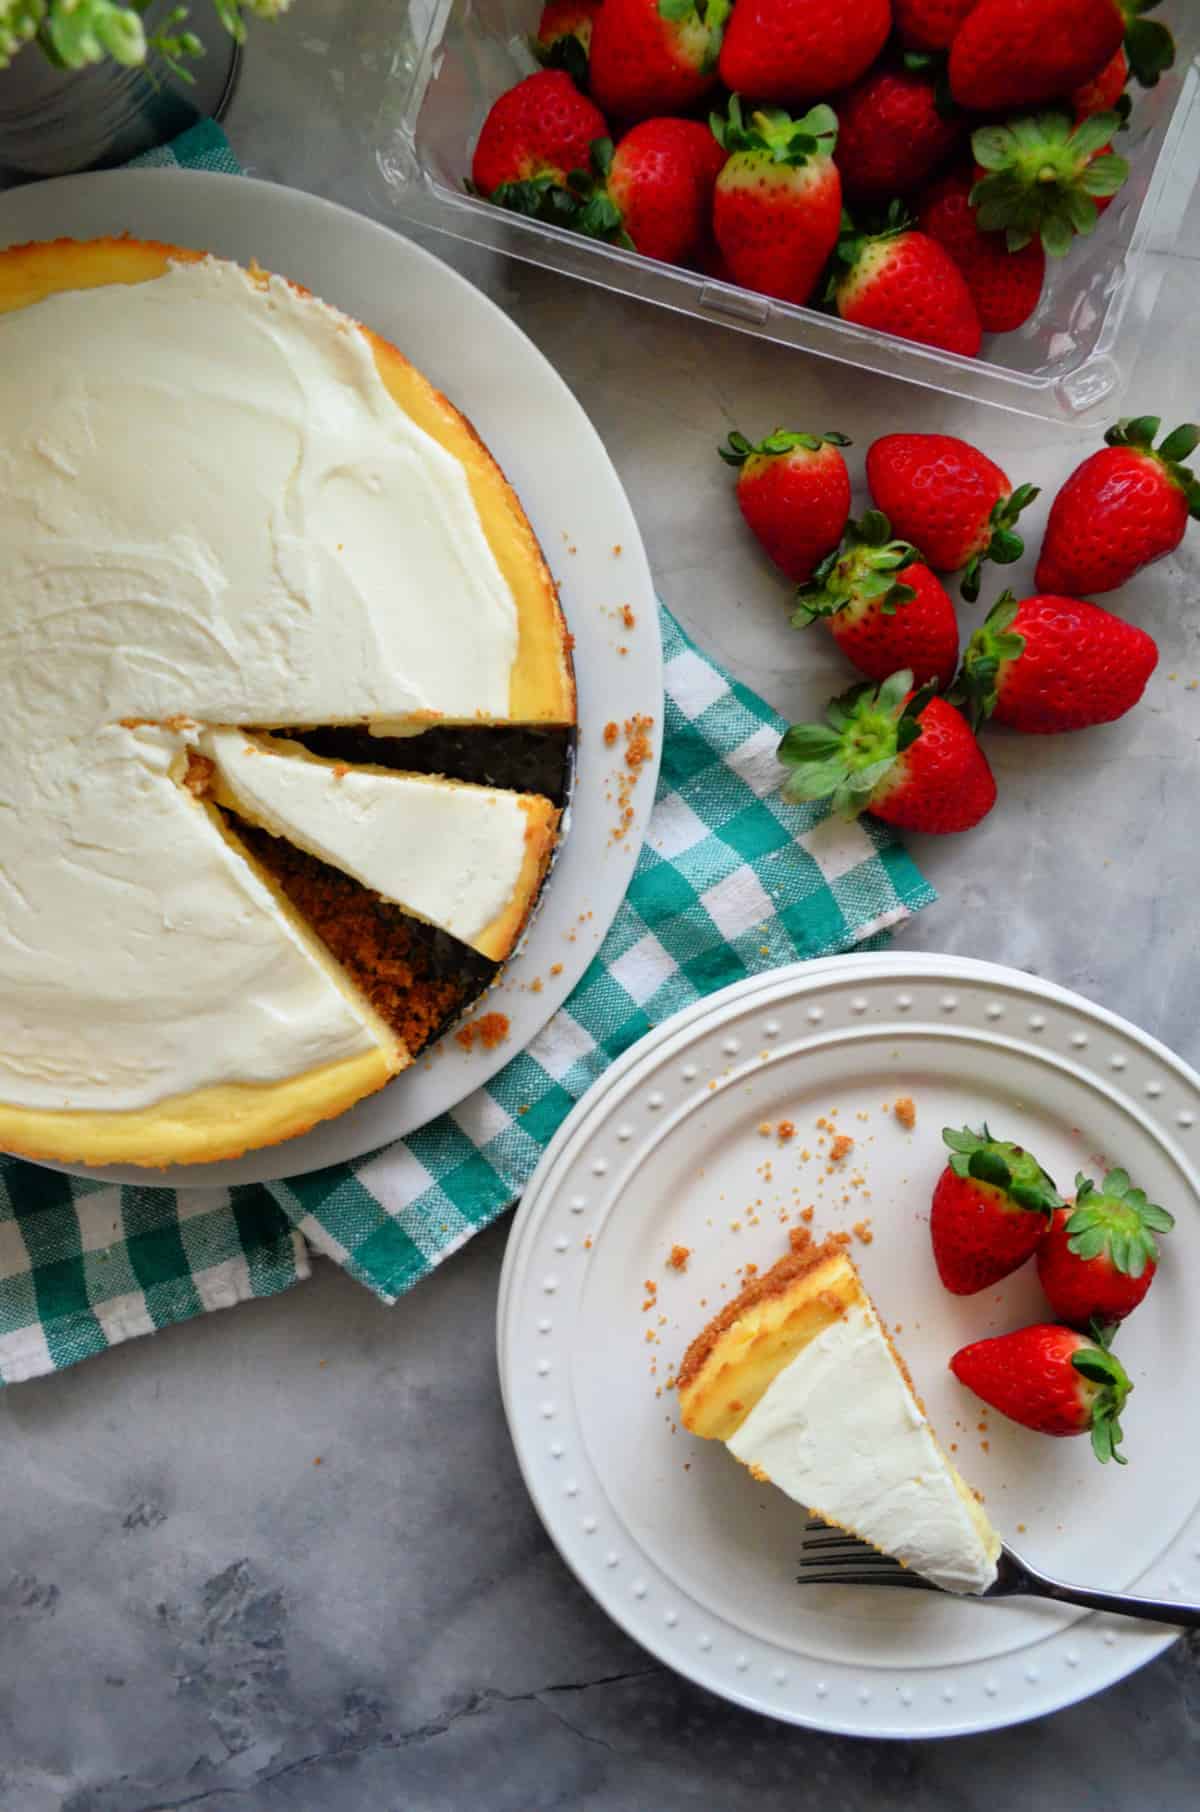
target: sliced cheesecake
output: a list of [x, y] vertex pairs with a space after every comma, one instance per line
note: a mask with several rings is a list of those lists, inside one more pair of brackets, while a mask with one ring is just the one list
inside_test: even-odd
[[[297, 1134], [385, 1084], [494, 974], [525, 923], [557, 836], [561, 798], [534, 798], [535, 786], [461, 787], [436, 775], [386, 776], [422, 739], [569, 738], [576, 715], [570, 642], [551, 576], [518, 498], [473, 427], [391, 343], [282, 278], [173, 246], [106, 238], [9, 247], [0, 254], [0, 1150], [63, 1162], [161, 1164], [215, 1160]], [[277, 731], [360, 736], [374, 745], [361, 774], [341, 776], [301, 748], [272, 753]], [[208, 735], [230, 738], [217, 762], [202, 749]]]
[[377, 894], [498, 961], [508, 956], [535, 900], [553, 847], [559, 814], [546, 798], [420, 774], [410, 774], [322, 759], [287, 739], [251, 736], [234, 728], [202, 733], [198, 746], [215, 764], [213, 793], [218, 803], [347, 874]]
[[993, 1582], [1001, 1545], [980, 1504], [940, 1446], [907, 1372], [845, 1248], [831, 1242], [789, 1254], [751, 1283], [709, 1323], [688, 1349], [677, 1379], [681, 1419], [691, 1433], [720, 1441], [757, 1479], [771, 1482], [819, 1518], [858, 1537], [954, 1593], [981, 1593]]

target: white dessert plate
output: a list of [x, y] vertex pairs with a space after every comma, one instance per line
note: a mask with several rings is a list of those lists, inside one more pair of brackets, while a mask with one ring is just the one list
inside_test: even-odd
[[[815, 1233], [854, 1229], [853, 1254], [911, 1369], [935, 1426], [999, 1529], [1020, 1553], [1064, 1578], [1166, 1598], [1200, 1599], [1200, 1454], [1180, 1423], [1179, 1381], [1200, 1364], [1200, 1334], [1190, 1301], [1200, 1269], [1200, 1077], [1153, 1039], [1080, 997], [1011, 969], [947, 956], [885, 954], [814, 961], [736, 985], [663, 1025], [617, 1062], [562, 1126], [526, 1192], [508, 1244], [498, 1314], [499, 1365], [510, 1428], [533, 1501], [564, 1558], [602, 1607], [653, 1654], [711, 1691], [780, 1720], [863, 1736], [913, 1738], [983, 1731], [1045, 1714], [1107, 1686], [1162, 1651], [1174, 1632], [1025, 1600], [965, 1602], [934, 1593], [796, 1584], [805, 1513], [771, 1485], [758, 1484], [717, 1445], [678, 1428], [671, 1377], [689, 1341], [741, 1284], [748, 1264], [763, 1270], [788, 1248], [788, 1230], [811, 1205]], [[1176, 1219], [1153, 1290], [1116, 1342], [1136, 1387], [1125, 1414], [1127, 1467], [1098, 1465], [1086, 1440], [1041, 1438], [990, 1412], [947, 1371], [947, 1358], [965, 1342], [1049, 1317], [1032, 1265], [976, 1298], [952, 1298], [937, 1280], [928, 1238], [928, 1204], [945, 1156], [940, 1129], [987, 1119], [996, 1135], [1024, 1140], [1067, 1190], [1077, 1171], [1119, 1161]], [[832, 1167], [824, 1122], [855, 1139], [851, 1153]], [[916, 1105], [911, 1132], [893, 1112], [901, 1097]], [[684, 1272], [667, 1264], [676, 1243], [691, 1250]]]
[[[518, 491], [556, 577], [575, 647], [581, 735], [569, 833], [523, 947], [485, 1004], [510, 1019], [509, 1037], [490, 1051], [445, 1037], [410, 1070], [354, 1109], [299, 1138], [231, 1162], [173, 1169], [162, 1178], [174, 1185], [222, 1185], [272, 1179], [351, 1159], [408, 1133], [464, 1100], [532, 1039], [567, 997], [587, 966], [624, 897], [653, 800], [662, 720], [662, 659], [656, 600], [643, 546], [626, 494], [595, 430], [571, 392], [532, 343], [494, 303], [441, 261], [396, 233], [326, 201], [265, 182], [185, 171], [152, 169], [106, 173], [32, 185], [0, 196], [0, 243], [123, 232], [206, 249], [244, 263], [253, 260], [302, 284], [392, 340], [470, 417]], [[655, 745], [632, 793], [633, 821], [619, 840], [612, 779], [622, 751], [603, 744], [603, 725], [636, 714], [653, 717]], [[77, 1174], [143, 1184], [153, 1179], [137, 1167], [71, 1168]], [[618, 613], [628, 603], [636, 621], [628, 630]]]

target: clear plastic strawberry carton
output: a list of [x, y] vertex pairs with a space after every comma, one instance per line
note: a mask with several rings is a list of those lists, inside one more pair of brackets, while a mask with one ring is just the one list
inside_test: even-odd
[[399, 215], [467, 241], [786, 346], [1028, 415], [1070, 421], [1094, 410], [1116, 415], [1170, 255], [1177, 247], [1200, 255], [1200, 6], [1191, 0], [1164, 9], [1178, 43], [1176, 65], [1152, 90], [1138, 92], [1130, 127], [1121, 134], [1120, 151], [1130, 164], [1130, 177], [1089, 238], [1077, 240], [1067, 257], [1053, 261], [1036, 313], [1016, 332], [985, 337], [979, 358], [955, 356], [848, 323], [815, 308], [795, 306], [509, 212], [470, 195], [465, 184], [477, 135], [492, 103], [537, 66], [529, 49], [540, 0], [410, 0], [378, 126], [377, 157], [384, 195]]

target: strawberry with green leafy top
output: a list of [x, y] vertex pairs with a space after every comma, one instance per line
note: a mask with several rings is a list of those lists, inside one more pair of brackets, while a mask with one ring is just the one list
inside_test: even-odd
[[954, 607], [947, 593], [910, 543], [892, 539], [888, 521], [879, 511], [869, 511], [860, 522], [850, 522], [841, 545], [818, 566], [810, 583], [799, 589], [791, 622], [798, 629], [822, 620], [848, 659], [865, 675], [880, 682], [903, 667], [911, 669], [916, 685], [934, 681], [944, 689], [953, 678], [958, 654], [958, 626]]
[[773, 562], [797, 584], [807, 580], [840, 541], [851, 507], [851, 485], [841, 448], [851, 444], [846, 436], [833, 432], [820, 435], [779, 429], [755, 445], [736, 430], [730, 434], [727, 445], [718, 449], [721, 459], [738, 470], [736, 494], [744, 519]]
[[980, 1131], [943, 1129], [943, 1139], [952, 1154], [933, 1194], [930, 1228], [935, 1261], [942, 1284], [955, 1295], [974, 1294], [1015, 1271], [1033, 1255], [1048, 1232], [1051, 1216], [1063, 1203], [1051, 1179], [1029, 1152], [1014, 1143], [995, 1139], [985, 1124]]
[[1001, 1336], [979, 1340], [960, 1349], [949, 1362], [954, 1375], [984, 1401], [1014, 1421], [1037, 1432], [1062, 1438], [1089, 1433], [1093, 1452], [1100, 1461], [1126, 1463], [1118, 1449], [1122, 1434], [1120, 1417], [1133, 1383], [1107, 1345], [1109, 1329], [1093, 1339], [1066, 1327], [1040, 1323]]
[[1020, 558], [1025, 546], [1014, 527], [1023, 509], [1038, 495], [1038, 488], [1024, 483], [1014, 489], [1004, 471], [977, 448], [956, 437], [939, 434], [895, 433], [876, 440], [869, 449], [866, 464], [867, 481], [874, 502], [889, 517], [895, 531], [921, 548], [928, 563], [938, 572], [962, 571], [961, 594], [970, 602], [979, 596], [981, 563], [987, 560], [1006, 565]]
[[709, 93], [717, 81], [717, 58], [729, 9], [729, 0], [604, 0], [593, 25], [589, 59], [589, 83], [594, 100], [611, 119], [628, 124], [646, 118], [684, 112]]
[[1143, 567], [1165, 557], [1181, 544], [1190, 518], [1200, 518], [1200, 479], [1183, 463], [1200, 442], [1200, 425], [1182, 424], [1155, 446], [1161, 425], [1159, 417], [1149, 416], [1120, 420], [1105, 436], [1106, 446], [1082, 462], [1063, 484], [1052, 506], [1036, 571], [1039, 590], [1074, 595], [1102, 593], [1121, 587]]
[[591, 171], [586, 179], [580, 172], [572, 176], [572, 190], [580, 202], [578, 217], [561, 221], [586, 235], [607, 240], [668, 263], [689, 264], [702, 258], [708, 249], [713, 187], [725, 156], [707, 126], [696, 120], [666, 118], [643, 120], [629, 130], [616, 147], [606, 138], [591, 146]]
[[569, 187], [569, 177], [588, 166], [592, 143], [608, 138], [608, 124], [594, 103], [579, 93], [569, 76], [561, 70], [543, 70], [529, 76], [499, 97], [488, 113], [479, 136], [472, 164], [473, 186], [479, 194], [508, 209], [541, 219], [571, 221], [579, 206]]
[[1110, 141], [1122, 122], [1115, 111], [1097, 113], [1075, 125], [1067, 112], [1055, 111], [1015, 120], [1011, 124], [980, 127], [972, 136], [972, 149], [981, 173], [969, 196], [982, 231], [1003, 231], [1009, 250], [1017, 251], [1037, 238], [1051, 257], [1065, 256], [1075, 236], [1093, 233], [1102, 210], [1125, 182], [1130, 169], [1126, 160], [1112, 152]]
[[728, 269], [736, 283], [786, 301], [801, 304], [809, 299], [838, 239], [841, 222], [841, 182], [832, 154], [836, 140], [837, 118], [828, 106], [818, 106], [798, 121], [776, 109], [756, 109], [746, 120], [737, 94], [730, 100], [727, 120], [713, 115], [712, 130], [729, 154], [715, 185], [712, 229]]
[[1169, 1211], [1148, 1201], [1144, 1191], [1134, 1188], [1124, 1169], [1109, 1170], [1099, 1188], [1082, 1173], [1077, 1178], [1075, 1204], [1058, 1209], [1037, 1255], [1038, 1278], [1056, 1316], [1079, 1328], [1122, 1321], [1142, 1302], [1155, 1276], [1159, 1254], [1154, 1234], [1169, 1232], [1175, 1222]]
[[889, 210], [889, 223], [881, 232], [866, 236], [848, 225], [837, 242], [837, 263], [826, 292], [843, 320], [968, 357], [978, 355], [982, 337], [980, 321], [964, 277], [948, 253], [934, 239], [909, 227], [902, 208]]
[[780, 790], [792, 802], [830, 798], [833, 809], [851, 818], [866, 810], [899, 828], [942, 834], [969, 829], [983, 818], [996, 802], [996, 784], [984, 755], [962, 716], [929, 686], [914, 694], [911, 670], [901, 670], [877, 688], [863, 683], [830, 703], [825, 722], [790, 726], [779, 744], [778, 758], [790, 771]]
[[1039, 594], [1018, 602], [1012, 592], [1005, 592], [970, 640], [952, 697], [964, 706], [974, 729], [987, 718], [1023, 733], [1052, 734], [1083, 729], [1119, 720], [1139, 701], [1158, 660], [1158, 648], [1148, 633], [1090, 602], [1069, 597]]

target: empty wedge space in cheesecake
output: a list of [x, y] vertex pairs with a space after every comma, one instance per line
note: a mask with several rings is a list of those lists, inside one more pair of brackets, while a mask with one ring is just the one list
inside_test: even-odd
[[980, 1593], [994, 1580], [1000, 1542], [978, 1502], [940, 1446], [905, 1368], [843, 1246], [832, 1242], [789, 1254], [751, 1283], [703, 1329], [686, 1353], [677, 1381], [681, 1420], [692, 1433], [721, 1442], [759, 1481], [772, 1483], [812, 1513], [873, 1545], [955, 1593]]
[[536, 897], [554, 844], [559, 814], [547, 799], [421, 775], [410, 775], [375, 767], [352, 767], [313, 756], [299, 744], [217, 728], [199, 736], [199, 752], [214, 763], [213, 797], [242, 817], [341, 870], [372, 891], [497, 961], [508, 955]]

